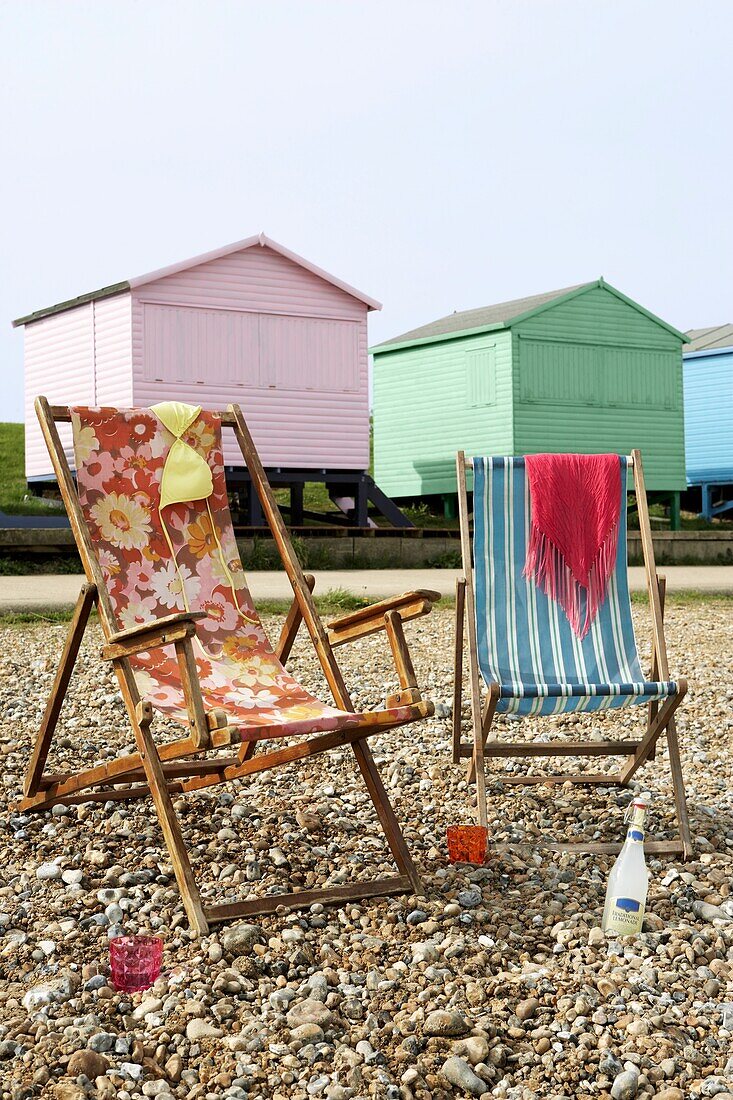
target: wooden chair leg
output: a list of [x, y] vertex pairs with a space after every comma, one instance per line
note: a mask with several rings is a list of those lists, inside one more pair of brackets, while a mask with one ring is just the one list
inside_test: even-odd
[[668, 724], [666, 732], [670, 767], [672, 776], [674, 798], [680, 836], [683, 846], [683, 857], [686, 861], [693, 855], [693, 847], [688, 816], [685, 789], [679, 750], [679, 745], [675, 718], [673, 717]]
[[[659, 595], [661, 620], [664, 620], [666, 593], [666, 577], [663, 575], [657, 575], [657, 584]], [[650, 675], [650, 681], [657, 682], [659, 675], [659, 667], [657, 654], [653, 642], [652, 645], [652, 663]], [[657, 701], [652, 701], [648, 707], [648, 727], [651, 725], [657, 714], [659, 709], [659, 705]], [[655, 759], [656, 753], [656, 744], [655, 744], [650, 755], [649, 759]]]
[[397, 610], [389, 610], [384, 616], [385, 631], [391, 649], [400, 687], [399, 692], [387, 695], [385, 702], [387, 709], [421, 701], [422, 696], [419, 690], [416, 675], [404, 633], [402, 618]]
[[175, 642], [175, 651], [191, 730], [191, 734], [197, 749], [207, 749], [211, 742], [210, 733], [193, 650], [192, 639], [187, 636]]
[[23, 789], [25, 797], [34, 796], [39, 790], [48, 753], [91, 610], [96, 600], [97, 590], [95, 585], [86, 583], [81, 587], [62, 654], [40, 728], [26, 774]]
[[368, 745], [363, 741], [357, 741], [352, 746], [357, 762], [374, 805], [391, 851], [399, 870], [408, 877], [413, 890], [416, 895], [424, 896], [425, 892], [421, 878], [413, 861]]
[[[481, 753], [484, 754], [486, 744], [493, 725], [493, 720], [495, 716], [498, 699], [498, 688], [495, 694], [494, 689], [495, 685], [492, 685], [486, 698], [483, 705], [481, 727], [482, 732], [481, 741]], [[473, 783], [476, 778], [477, 771], [475, 763], [475, 750], [470, 756], [467, 774], [467, 783]], [[474, 745], [476, 740], [474, 737]]]
[[258, 745], [264, 744], [260, 742], [252, 740], [250, 741], [243, 742], [238, 754], [238, 761], [240, 764], [245, 762], [251, 758], [254, 754]]
[[467, 779], [469, 783], [476, 779], [476, 792], [479, 824], [486, 827], [488, 822], [484, 747], [493, 722], [499, 697], [499, 686], [492, 683], [489, 688], [489, 693], [484, 706], [480, 731], [474, 729], [474, 750], [470, 761]]
[[687, 691], [687, 681], [682, 677], [678, 682], [678, 690], [676, 694], [665, 700], [654, 720], [640, 741], [633, 755], [629, 758], [621, 769], [617, 777], [622, 785], [627, 785], [636, 772], [649, 758], [656, 741], [664, 729], [668, 726]]
[[456, 578], [456, 587], [455, 640], [454, 647], [454, 678], [452, 728], [453, 763], [459, 763], [461, 758], [461, 722], [463, 675], [463, 660], [466, 578]]
[[[279, 639], [275, 649], [276, 655], [284, 666], [290, 654], [303, 618], [302, 612], [298, 600], [294, 598], [283, 625]], [[315, 586], [315, 575], [305, 573], [304, 578], [307, 587], [312, 594]]]
[[157, 747], [150, 732], [153, 713], [151, 705], [143, 701], [138, 704], [131, 718], [148, 784], [191, 928], [203, 935], [208, 932], [208, 924], [183, 838], [179, 822], [174, 810]]

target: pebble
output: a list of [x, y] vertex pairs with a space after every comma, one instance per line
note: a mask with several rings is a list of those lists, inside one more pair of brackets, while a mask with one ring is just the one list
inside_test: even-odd
[[322, 1027], [312, 1022], [306, 1022], [293, 1027], [291, 1034], [291, 1039], [307, 1044], [316, 1044], [324, 1041], [325, 1036]]
[[426, 1035], [435, 1036], [450, 1037], [463, 1035], [470, 1029], [465, 1019], [460, 1012], [456, 1011], [437, 1010], [430, 1013], [425, 1021], [423, 1030]]
[[137, 1081], [142, 1077], [144, 1070], [141, 1064], [122, 1061], [120, 1064], [119, 1068], [121, 1075], [133, 1081]]
[[88, 1041], [88, 1047], [93, 1051], [98, 1053], [114, 1051], [118, 1036], [114, 1033], [101, 1031], [91, 1036]]
[[74, 1052], [69, 1060], [67, 1067], [68, 1076], [75, 1077], [84, 1074], [91, 1080], [104, 1075], [109, 1067], [110, 1063], [106, 1057], [89, 1049], [82, 1049]]
[[262, 943], [265, 938], [263, 930], [259, 925], [243, 923], [225, 928], [221, 935], [221, 945], [224, 951], [233, 956], [246, 955], [255, 944]]
[[294, 1005], [287, 1013], [286, 1017], [289, 1028], [295, 1029], [303, 1025], [313, 1024], [323, 1028], [331, 1021], [332, 1013], [321, 1001], [313, 998], [308, 998]]
[[472, 1036], [461, 1040], [453, 1044], [453, 1050], [456, 1055], [460, 1057], [466, 1057], [473, 1066], [485, 1061], [489, 1052], [489, 1042], [484, 1036]]
[[442, 1069], [443, 1075], [449, 1083], [475, 1097], [480, 1097], [487, 1089], [486, 1084], [463, 1059], [457, 1056], [451, 1056], [444, 1063]]
[[696, 899], [692, 904], [692, 909], [695, 915], [706, 921], [710, 922], [718, 920], [729, 922], [732, 918], [720, 907]]
[[71, 996], [72, 990], [72, 981], [67, 975], [47, 982], [39, 984], [28, 991], [23, 997], [22, 1003], [28, 1012], [59, 1002], [63, 1002]]
[[530, 998], [520, 1002], [516, 1007], [515, 1012], [518, 1018], [523, 1022], [534, 1016], [539, 1006], [539, 1001], [535, 998]]
[[638, 1070], [631, 1070], [625, 1069], [615, 1078], [611, 1090], [611, 1097], [615, 1100], [632, 1100], [636, 1095], [638, 1090], [639, 1074]]
[[482, 904], [483, 899], [481, 890], [475, 888], [461, 891], [457, 894], [457, 901], [460, 906], [465, 909], [472, 909], [476, 908]]
[[55, 862], [41, 864], [36, 870], [36, 877], [40, 880], [56, 881], [62, 878], [62, 868]]
[[223, 1036], [223, 1031], [208, 1021], [200, 1018], [194, 1018], [189, 1021], [186, 1026], [186, 1036], [189, 1040], [194, 1041], [211, 1038], [217, 1038]]

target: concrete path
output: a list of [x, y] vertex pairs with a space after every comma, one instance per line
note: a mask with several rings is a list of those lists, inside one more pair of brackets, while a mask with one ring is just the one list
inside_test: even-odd
[[[452, 596], [455, 590], [455, 580], [461, 571], [454, 569], [418, 569], [398, 570], [369, 570], [316, 571], [316, 594], [326, 594], [329, 590], [343, 589], [357, 595], [373, 598], [382, 598], [418, 588], [437, 590], [443, 595]], [[74, 575], [0, 576], [0, 613], [67, 608], [75, 603], [83, 577]], [[698, 591], [710, 593], [733, 593], [733, 566], [670, 566], [659, 568], [667, 577], [668, 591]], [[292, 592], [284, 572], [251, 572], [248, 577], [254, 599], [291, 599]], [[641, 567], [631, 567], [630, 574], [632, 591], [645, 589], [644, 572]]]

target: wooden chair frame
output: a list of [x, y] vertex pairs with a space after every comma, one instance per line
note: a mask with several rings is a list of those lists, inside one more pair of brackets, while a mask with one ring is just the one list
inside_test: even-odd
[[[390, 726], [372, 725], [325, 733], [255, 756], [257, 741], [272, 738], [272, 727], [260, 727], [253, 739], [242, 743], [221, 709], [206, 711], [191, 645], [201, 613], [178, 612], [150, 623], [118, 631], [114, 612], [56, 425], [71, 420], [68, 406], [52, 406], [41, 396], [36, 401], [37, 412], [86, 575], [76, 606], [51, 692], [27, 770], [20, 809], [25, 812], [62, 804], [152, 797], [191, 927], [204, 934], [212, 923], [273, 912], [282, 905], [300, 909], [316, 902], [340, 904], [352, 900], [403, 893], [423, 894], [422, 884], [369, 748], [366, 739]], [[195, 880], [171, 796], [223, 783], [287, 764], [344, 745], [350, 745], [400, 873], [375, 880], [205, 906]], [[416, 719], [432, 715], [433, 703], [422, 700], [402, 628], [404, 622], [429, 613], [440, 593], [420, 590], [389, 599], [340, 618], [324, 627], [313, 601], [314, 577], [303, 574], [239, 405], [232, 405], [219, 414], [223, 426], [232, 427], [295, 595], [275, 650], [283, 664], [287, 660], [301, 623], [305, 623], [337, 707], [355, 711], [334, 652], [335, 647], [385, 629], [395, 662], [400, 689], [387, 699], [386, 708], [412, 704]], [[113, 666], [135, 738], [138, 751], [76, 774], [45, 774], [46, 759], [90, 613], [96, 604], [105, 639], [100, 655]], [[139, 695], [129, 658], [139, 652], [172, 643], [176, 649], [190, 729], [182, 739], [158, 747], [151, 733], [153, 707]], [[237, 755], [196, 760], [202, 752], [238, 745]]]
[[[485, 762], [487, 758], [562, 756], [591, 757], [609, 755], [627, 756], [622, 768], [614, 775], [580, 773], [532, 776], [503, 776], [501, 781], [512, 784], [558, 784], [569, 782], [580, 785], [627, 785], [640, 767], [655, 755], [657, 741], [661, 734], [666, 734], [679, 836], [675, 841], [646, 841], [647, 852], [691, 858], [692, 845], [674, 713], [687, 692], [687, 680], [677, 679], [678, 693], [661, 703], [648, 703], [646, 729], [640, 740], [606, 740], [597, 742], [567, 741], [520, 743], [499, 741], [493, 723], [500, 692], [499, 684], [488, 684], [483, 700], [478, 655], [474, 577], [466, 475], [467, 471], [465, 453], [457, 454], [458, 497], [462, 556], [464, 575], [456, 581], [455, 666], [453, 709], [453, 762], [469, 759], [468, 782], [476, 781], [479, 824], [488, 825]], [[651, 680], [669, 680], [669, 668], [664, 630], [665, 578], [657, 574], [641, 454], [639, 450], [633, 450], [629, 464], [632, 468], [652, 623], [652, 659]], [[468, 659], [473, 742], [463, 742], [461, 720], [464, 632], [468, 634]], [[604, 843], [547, 844], [555, 851], [618, 852], [620, 845]]]

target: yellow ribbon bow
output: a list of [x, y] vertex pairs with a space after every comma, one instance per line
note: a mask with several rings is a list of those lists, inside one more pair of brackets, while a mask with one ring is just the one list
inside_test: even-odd
[[166, 458], [162, 474], [158, 509], [162, 528], [179, 578], [184, 605], [187, 611], [191, 610], [187, 598], [184, 581], [162, 512], [163, 508], [178, 503], [205, 500], [213, 538], [216, 544], [221, 564], [230, 586], [234, 602], [241, 617], [250, 622], [255, 622], [243, 612], [238, 601], [234, 581], [225, 559], [208, 499], [213, 494], [213, 479], [210, 467], [204, 458], [181, 438], [201, 413], [201, 406], [193, 406], [180, 402], [159, 402], [150, 409], [175, 438]]

